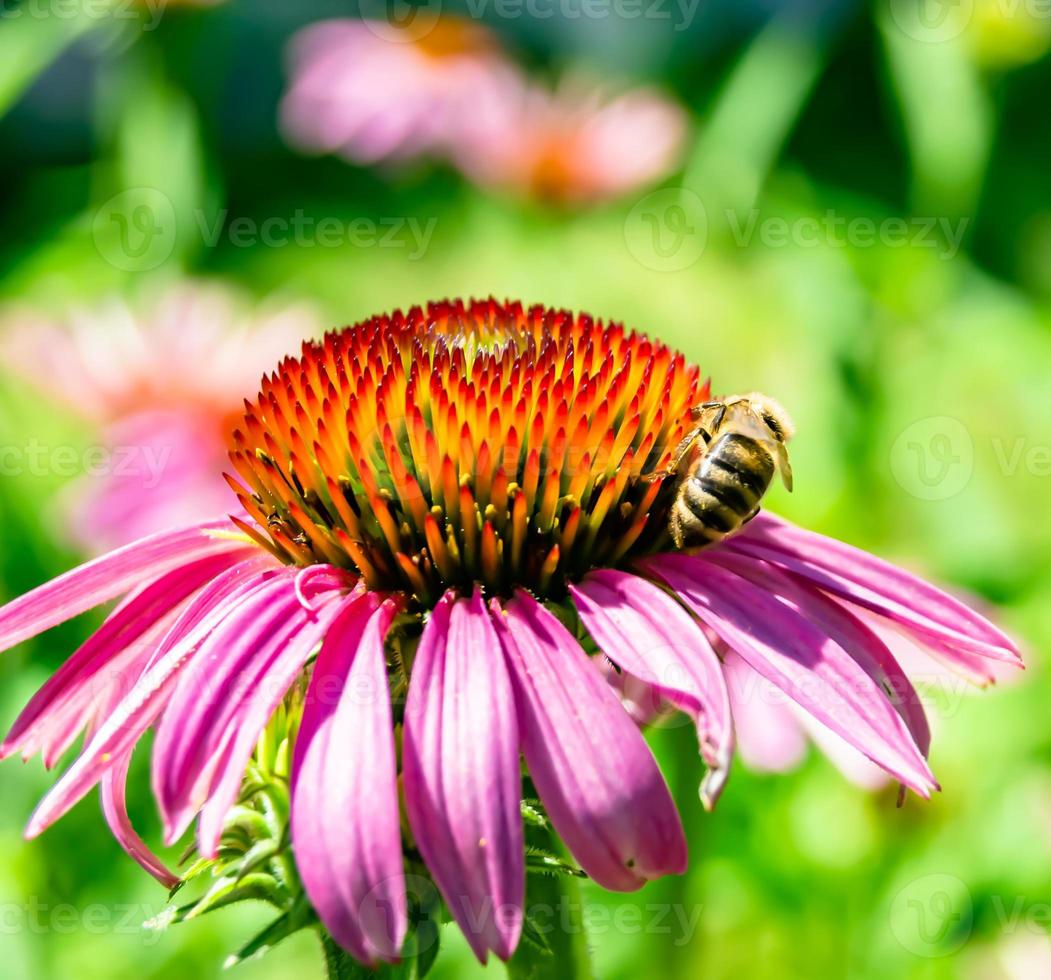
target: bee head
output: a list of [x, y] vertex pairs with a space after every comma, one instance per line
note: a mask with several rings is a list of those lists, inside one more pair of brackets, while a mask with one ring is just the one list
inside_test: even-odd
[[747, 403], [748, 407], [781, 443], [787, 443], [794, 435], [795, 427], [790, 417], [781, 404], [774, 399], [760, 392], [754, 392], [747, 394], [726, 399], [727, 404], [740, 401]]
[[771, 430], [780, 441], [787, 442], [792, 438], [795, 432], [795, 426], [787, 412], [781, 404], [774, 399], [760, 393], [756, 393], [749, 396], [762, 420]]

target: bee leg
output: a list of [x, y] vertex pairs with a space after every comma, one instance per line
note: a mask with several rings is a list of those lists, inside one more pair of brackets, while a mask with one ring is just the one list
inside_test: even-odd
[[703, 439], [706, 448], [711, 438], [706, 428], [698, 427], [691, 430], [683, 439], [675, 449], [672, 461], [666, 469], [669, 474], [679, 470], [683, 462], [698, 439]]

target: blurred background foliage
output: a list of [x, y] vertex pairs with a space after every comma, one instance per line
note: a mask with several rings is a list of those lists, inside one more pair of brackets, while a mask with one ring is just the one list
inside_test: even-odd
[[[674, 722], [651, 736], [690, 828], [691, 872], [624, 897], [585, 888], [597, 974], [605, 980], [680, 977], [1025, 978], [1051, 975], [1051, 734], [1046, 642], [1051, 633], [1051, 180], [1051, 10], [1019, 0], [861, 4], [852, 0], [705, 0], [691, 9], [661, 3], [668, 16], [573, 16], [580, 4], [444, 6], [483, 18], [528, 69], [545, 77], [583, 64], [599, 77], [659, 85], [689, 111], [689, 152], [664, 184], [589, 208], [556, 207], [479, 189], [440, 163], [370, 168], [294, 152], [276, 127], [290, 35], [313, 20], [359, 13], [336, 0], [238, 0], [206, 6], [176, 4], [120, 18], [98, 15], [102, 5], [3, 2], [0, 38], [0, 298], [52, 312], [117, 293], [131, 297], [189, 275], [226, 279], [261, 297], [276, 293], [315, 302], [332, 325], [443, 296], [492, 294], [587, 310], [657, 334], [703, 365], [718, 391], [761, 389], [778, 395], [797, 419], [796, 492], [771, 501], [787, 515], [987, 599], [1028, 646], [1029, 671], [985, 694], [950, 685], [932, 697], [933, 765], [945, 792], [896, 810], [893, 789], [866, 794], [815, 753], [792, 775], [762, 776], [738, 766], [715, 815], [700, 811], [693, 733]], [[90, 801], [29, 845], [20, 828], [51, 778], [35, 761], [4, 765], [0, 834], [0, 975], [6, 978], [170, 978], [219, 976], [223, 957], [267, 920], [264, 909], [221, 912], [157, 936], [139, 925], [164, 907], [164, 892], [119, 852]], [[0, 477], [0, 594], [11, 597], [77, 560], [49, 525], [58, 476]], [[226, 233], [210, 245], [201, 224], [297, 214], [318, 218], [433, 221], [433, 235], [420, 256], [405, 247], [238, 244]], [[149, 269], [114, 260], [113, 228], [100, 219], [118, 195], [158, 191], [175, 214], [171, 252]], [[92, 435], [10, 375], [0, 388], [3, 442], [87, 445]], [[8, 654], [0, 664], [0, 718], [5, 724], [91, 624], [79, 621]], [[638, 228], [639, 208], [664, 208], [679, 201], [688, 218], [684, 261], [664, 261]], [[318, 974], [321, 959], [310, 934], [300, 934], [266, 958], [235, 968], [246, 979]], [[459, 979], [484, 973], [451, 928], [432, 976]], [[142, 752], [132, 784], [133, 816], [157, 840]]]

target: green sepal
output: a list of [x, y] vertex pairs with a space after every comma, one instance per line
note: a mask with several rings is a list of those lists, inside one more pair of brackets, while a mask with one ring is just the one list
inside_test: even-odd
[[314, 927], [317, 923], [317, 918], [305, 895], [301, 894], [289, 910], [269, 923], [265, 928], [234, 953], [230, 955], [224, 963], [224, 968], [230, 968], [253, 957], [261, 956], [290, 936], [306, 928]]
[[237, 902], [249, 900], [261, 900], [277, 904], [280, 900], [278, 885], [271, 875], [255, 873], [242, 878], [226, 877], [218, 879], [201, 899], [176, 908], [166, 924], [172, 924], [190, 920]]
[[574, 864], [558, 856], [543, 848], [527, 844], [525, 851], [525, 868], [527, 874], [543, 874], [556, 876], [563, 875], [581, 878], [586, 878], [587, 874]]

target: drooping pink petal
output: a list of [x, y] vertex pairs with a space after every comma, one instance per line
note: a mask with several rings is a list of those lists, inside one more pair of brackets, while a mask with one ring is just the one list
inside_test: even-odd
[[238, 704], [236, 712], [226, 724], [226, 733], [222, 738], [209, 797], [202, 808], [198, 826], [198, 849], [201, 854], [214, 855], [218, 849], [224, 821], [240, 792], [245, 770], [261, 732], [302, 669], [305, 662], [322, 641], [341, 608], [334, 591], [312, 612], [300, 612], [274, 640], [271, 655], [252, 683], [252, 693]]
[[208, 796], [210, 771], [203, 769], [217, 750], [214, 740], [225, 727], [217, 724], [218, 716], [228, 716], [236, 686], [260, 649], [265, 649], [299, 606], [294, 592], [293, 573], [282, 569], [261, 586], [251, 601], [241, 604], [201, 645], [197, 653], [181, 672], [159, 722], [153, 748], [152, 785], [163, 818], [167, 843], [178, 838]]
[[138, 640], [195, 591], [238, 560], [236, 553], [225, 553], [193, 562], [145, 586], [120, 605], [94, 634], [56, 671], [33, 697], [17, 718], [0, 748], [0, 759], [21, 748], [26, 758], [42, 745], [43, 733], [66, 724], [71, 731], [53, 740], [45, 764], [50, 764], [64, 751], [83, 726], [85, 713], [90, 711], [94, 702], [108, 690], [109, 685], [121, 677], [130, 657], [137, 654]]
[[955, 690], [971, 685], [985, 687], [995, 683], [1014, 682], [1018, 676], [1019, 664], [989, 658], [949, 647], [928, 635], [921, 634], [879, 614], [857, 605], [850, 605], [852, 612], [883, 640], [910, 677], [923, 683], [924, 688], [949, 685]]
[[835, 733], [802, 710], [798, 710], [798, 723], [817, 748], [847, 780], [865, 791], [874, 792], [883, 788], [891, 781], [891, 777], [881, 768], [877, 766]]
[[126, 807], [126, 782], [131, 755], [130, 751], [123, 754], [117, 761], [102, 777], [100, 784], [100, 793], [103, 812], [107, 823], [116, 839], [125, 852], [167, 889], [173, 888], [180, 880], [148, 847], [132, 826]]
[[701, 786], [701, 797], [707, 809], [713, 806], [725, 782], [733, 752], [733, 725], [728, 692], [719, 659], [701, 628], [685, 609], [659, 587], [637, 576], [614, 570], [600, 570], [589, 573], [578, 585], [569, 587], [582, 622], [606, 656], [622, 669], [656, 688], [667, 700], [693, 717], [698, 727], [701, 751], [709, 770]]
[[217, 845], [222, 821], [240, 787], [244, 769], [259, 734], [335, 615], [331, 601], [353, 586], [354, 578], [327, 565], [300, 571], [282, 570], [252, 603], [234, 612], [227, 623], [207, 640], [179, 678], [160, 723], [154, 745], [153, 785], [164, 819], [166, 840], [177, 839], [201, 807], [214, 796], [202, 834], [202, 853], [211, 854]]
[[657, 688], [616, 667], [605, 655], [591, 659], [593, 666], [618, 695], [624, 708], [635, 723], [641, 727], [653, 724], [658, 717], [676, 709], [662, 695]]
[[556, 618], [521, 590], [504, 609], [493, 603], [493, 619], [508, 661], [518, 710], [521, 737], [528, 768], [554, 826], [584, 870], [602, 887], [622, 891], [636, 890], [649, 879], [686, 869], [686, 842], [675, 806], [650, 750], [615, 695], [589, 661], [579, 644]]
[[902, 719], [884, 691], [831, 636], [770, 591], [706, 560], [681, 554], [664, 554], [644, 560], [643, 567], [674, 589], [695, 614], [751, 666], [791, 696], [793, 700], [883, 768], [926, 798], [936, 785], [925, 760]]
[[843, 604], [793, 577], [776, 566], [729, 553], [716, 552], [705, 558], [773, 593], [793, 606], [798, 612], [839, 644], [884, 692], [901, 716], [917, 746], [926, 758], [929, 751], [931, 736], [920, 696], [884, 641]]
[[805, 530], [764, 512], [751, 522], [741, 533], [728, 540], [726, 546], [741, 553], [767, 560], [815, 583], [826, 591], [885, 616], [945, 648], [947, 655], [956, 651], [1021, 664], [1016, 643], [993, 624], [960, 601], [919, 578], [872, 555], [837, 540]]
[[397, 608], [393, 600], [382, 601], [375, 593], [349, 597], [344, 611], [329, 630], [314, 667], [293, 759], [291, 831], [296, 864], [313, 907], [332, 936], [364, 964], [397, 960], [407, 927], [407, 906], [401, 844], [396, 763], [384, 646], [385, 635]]
[[101, 724], [80, 755], [39, 804], [25, 831], [27, 837], [34, 837], [65, 813], [94, 786], [123, 753], [131, 748], [156, 718], [170, 695], [175, 677], [206, 637], [223, 622], [231, 607], [248, 600], [272, 573], [259, 571], [258, 558], [251, 558], [218, 575], [183, 613], [147, 663], [141, 676], [132, 689]]
[[0, 608], [0, 651], [8, 649], [25, 640], [118, 596], [199, 559], [226, 552], [240, 553], [245, 557], [257, 549], [243, 541], [216, 535], [231, 530], [231, 525], [224, 519], [171, 531], [163, 532], [131, 544], [71, 570]]
[[502, 649], [479, 592], [467, 601], [447, 592], [430, 615], [416, 653], [406, 706], [403, 752], [404, 789], [407, 814], [417, 844], [450, 910], [481, 962], [485, 963], [490, 949], [506, 960], [515, 949], [521, 932], [525, 882], [518, 733], [514, 699]]
[[23, 746], [24, 752], [39, 745], [45, 766], [51, 769], [85, 727], [89, 739], [124, 696], [134, 688], [150, 659], [196, 596], [191, 596], [163, 615], [106, 667], [104, 673], [93, 678], [91, 682], [77, 687], [66, 700], [60, 710], [45, 713], [30, 732]]

